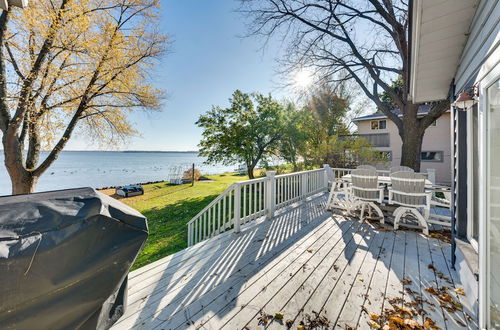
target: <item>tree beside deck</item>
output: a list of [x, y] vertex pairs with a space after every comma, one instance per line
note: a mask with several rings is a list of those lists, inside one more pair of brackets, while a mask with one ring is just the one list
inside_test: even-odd
[[[2, 12], [0, 19], [0, 126], [6, 168], [11, 180], [13, 194], [32, 193], [39, 178], [55, 161], [70, 139], [76, 134], [84, 134], [95, 139], [96, 144], [115, 143], [119, 140], [137, 133], [127, 118], [130, 111], [137, 109], [158, 109], [162, 92], [152, 86], [147, 77], [156, 57], [165, 49], [166, 37], [155, 30], [159, 0], [107, 0], [103, 1], [87, 0], [62, 0], [50, 1], [31, 1], [29, 6], [21, 11], [10, 9]], [[44, 159], [41, 154], [42, 150], [47, 150], [48, 154]]]

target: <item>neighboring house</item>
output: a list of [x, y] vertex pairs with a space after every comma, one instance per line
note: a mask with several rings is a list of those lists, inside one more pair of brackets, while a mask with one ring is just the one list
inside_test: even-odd
[[[478, 310], [481, 328], [500, 328], [500, 0], [413, 0], [411, 12], [411, 58], [410, 95], [414, 102], [429, 102], [448, 98], [452, 103], [453, 152], [452, 156], [453, 170], [453, 236], [456, 249], [454, 253], [455, 265], [466, 291], [466, 298], [474, 302]], [[456, 102], [459, 95], [468, 102]]]
[[[421, 172], [425, 172], [429, 169], [435, 169], [436, 177], [436, 182], [446, 184], [451, 184], [451, 133], [450, 129], [451, 123], [450, 113], [447, 112], [434, 122], [425, 132], [422, 145], [421, 162]], [[384, 155], [390, 163], [390, 166], [399, 166], [401, 159], [401, 152], [402, 142], [396, 125], [382, 113], [376, 113], [352, 119], [358, 128], [357, 135], [366, 139]], [[419, 115], [424, 115], [429, 110], [429, 106], [421, 106], [419, 110]], [[394, 113], [400, 113], [399, 109], [395, 109]]]
[[28, 0], [0, 0], [0, 9], [3, 10], [7, 10], [9, 9], [9, 5], [21, 8], [25, 8], [28, 4]]

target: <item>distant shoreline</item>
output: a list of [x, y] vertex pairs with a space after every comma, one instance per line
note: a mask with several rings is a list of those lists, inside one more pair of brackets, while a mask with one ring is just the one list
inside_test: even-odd
[[[163, 151], [157, 150], [159, 151], [151, 150], [101, 150], [64, 150], [61, 152], [103, 152], [124, 153], [199, 153], [199, 151]], [[42, 150], [42, 152], [50, 152], [50, 150]], [[3, 149], [0, 149], [0, 152], [3, 152]]]

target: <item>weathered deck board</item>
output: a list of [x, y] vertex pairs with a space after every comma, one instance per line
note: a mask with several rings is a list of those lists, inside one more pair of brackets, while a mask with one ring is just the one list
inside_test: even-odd
[[[395, 242], [396, 234], [393, 232], [386, 232], [384, 243], [382, 247], [371, 278], [366, 292], [362, 298], [362, 310], [363, 310], [380, 315], [382, 312], [384, 300], [386, 293], [386, 289], [391, 270], [391, 266], [393, 266], [392, 259], [394, 255], [393, 250], [395, 246]], [[369, 314], [365, 312], [361, 312], [356, 326], [358, 328], [364, 327], [372, 321]]]
[[[112, 329], [183, 329], [188, 328], [221, 329], [263, 328], [284, 329], [286, 320], [293, 322], [293, 328], [315, 312], [325, 317], [331, 326], [368, 329], [370, 318], [366, 312], [380, 314], [392, 305], [388, 301], [394, 298], [401, 298], [410, 303], [420, 297], [436, 304], [433, 311], [423, 304], [423, 308], [434, 321], [445, 329], [454, 329], [462, 323], [475, 329], [475, 321], [468, 320], [462, 311], [452, 312], [441, 309], [435, 296], [423, 290], [430, 286], [438, 287], [449, 286], [452, 293], [455, 286], [460, 287], [447, 255], [450, 251], [449, 244], [424, 236], [418, 231], [381, 231], [377, 225], [364, 224], [339, 216], [333, 216], [324, 210], [325, 196], [321, 195], [302, 203], [297, 203], [280, 212], [275, 218], [268, 220], [261, 219], [246, 226], [240, 234], [226, 233], [144, 267], [130, 274], [129, 303], [126, 313]], [[284, 322], [275, 321], [258, 325], [261, 311], [269, 314], [284, 313]], [[436, 272], [427, 266], [432, 263], [436, 266]], [[437, 271], [441, 271], [449, 281], [439, 276]], [[409, 284], [403, 285], [402, 279], [412, 280]], [[408, 287], [413, 293], [403, 292]]]

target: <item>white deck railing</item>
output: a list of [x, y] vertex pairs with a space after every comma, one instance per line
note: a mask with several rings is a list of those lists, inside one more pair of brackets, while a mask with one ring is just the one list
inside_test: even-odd
[[266, 177], [234, 183], [195, 216], [188, 224], [188, 245], [191, 246], [204, 240], [215, 236], [230, 229], [239, 232], [242, 225], [263, 216], [272, 217], [276, 210], [320, 192], [327, 190], [329, 178], [331, 177], [331, 169], [327, 166], [324, 168], [275, 176], [275, 171], [266, 171]]

